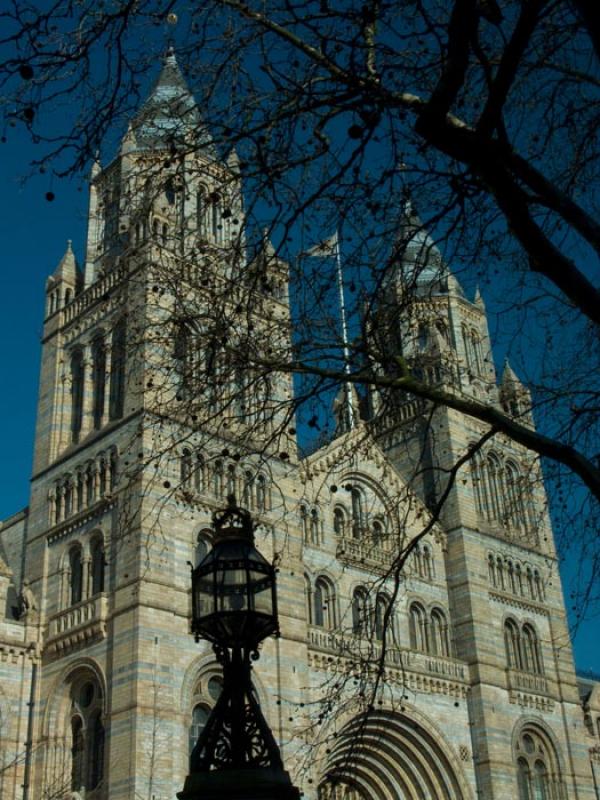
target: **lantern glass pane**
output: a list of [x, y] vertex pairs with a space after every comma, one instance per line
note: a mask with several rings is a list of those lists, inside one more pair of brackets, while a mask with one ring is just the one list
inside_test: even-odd
[[197, 599], [199, 616], [202, 617], [213, 613], [214, 609], [213, 584], [212, 575], [209, 575], [198, 581], [197, 588]]
[[225, 567], [218, 570], [217, 575], [217, 593], [219, 606], [219, 610], [224, 612], [248, 610], [247, 596], [246, 571], [242, 569], [229, 569]]

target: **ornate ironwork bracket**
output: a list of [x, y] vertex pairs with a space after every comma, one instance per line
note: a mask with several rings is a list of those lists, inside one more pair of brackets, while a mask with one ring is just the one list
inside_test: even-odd
[[278, 746], [259, 706], [251, 679], [251, 660], [258, 659], [258, 653], [236, 648], [231, 649], [214, 647], [217, 658], [223, 667], [224, 679], [222, 692], [191, 754], [190, 773], [207, 772], [211, 770], [254, 769], [260, 767], [267, 767], [280, 770], [284, 768]]

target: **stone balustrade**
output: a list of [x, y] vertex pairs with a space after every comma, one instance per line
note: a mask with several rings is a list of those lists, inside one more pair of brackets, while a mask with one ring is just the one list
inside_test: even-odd
[[106, 622], [108, 614], [108, 597], [102, 593], [68, 608], [51, 617], [48, 624], [47, 650], [51, 652], [63, 652], [74, 648], [80, 644], [86, 643], [95, 638], [104, 638], [106, 634]]

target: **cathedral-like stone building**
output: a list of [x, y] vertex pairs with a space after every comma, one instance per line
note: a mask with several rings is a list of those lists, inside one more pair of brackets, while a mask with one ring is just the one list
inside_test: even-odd
[[[209, 645], [190, 637], [190, 564], [199, 561], [211, 545], [211, 516], [232, 492], [257, 521], [257, 547], [277, 564], [281, 637], [266, 641], [254, 671], [257, 695], [283, 752], [284, 761], [307, 800], [589, 800], [600, 797], [600, 688], [590, 685], [581, 708], [553, 539], [538, 464], [531, 454], [499, 435], [486, 437], [486, 425], [443, 406], [434, 408], [397, 391], [373, 390], [361, 409], [348, 386], [337, 403], [338, 427], [334, 439], [308, 457], [297, 454], [291, 376], [268, 371], [269, 355], [292, 351], [286, 266], [267, 241], [247, 259], [236, 154], [219, 156], [172, 54], [168, 56], [150, 96], [131, 123], [113, 163], [92, 170], [86, 264], [80, 270], [70, 246], [47, 284], [35, 453], [29, 506], [0, 525], [0, 761], [0, 794], [3, 800], [37, 800], [78, 796], [92, 800], [172, 800], [184, 784], [190, 748], [221, 688], [220, 670]], [[496, 381], [483, 299], [469, 301], [407, 203], [397, 270], [387, 278], [366, 329], [375, 370], [393, 377], [399, 352], [424, 380], [467, 397], [484, 398], [530, 425], [529, 395], [508, 365]]]

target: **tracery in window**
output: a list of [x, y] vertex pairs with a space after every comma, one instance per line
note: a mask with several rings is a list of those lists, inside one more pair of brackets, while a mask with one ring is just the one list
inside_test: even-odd
[[104, 766], [105, 732], [103, 721], [102, 694], [96, 682], [89, 680], [73, 682], [71, 690], [70, 728], [71, 746], [71, 790], [83, 795], [97, 788], [103, 780]]
[[533, 724], [528, 724], [521, 731], [517, 741], [515, 751], [516, 773], [518, 792], [518, 800], [562, 800], [565, 796], [564, 787], [561, 775], [560, 765], [553, 742], [543, 729]]

